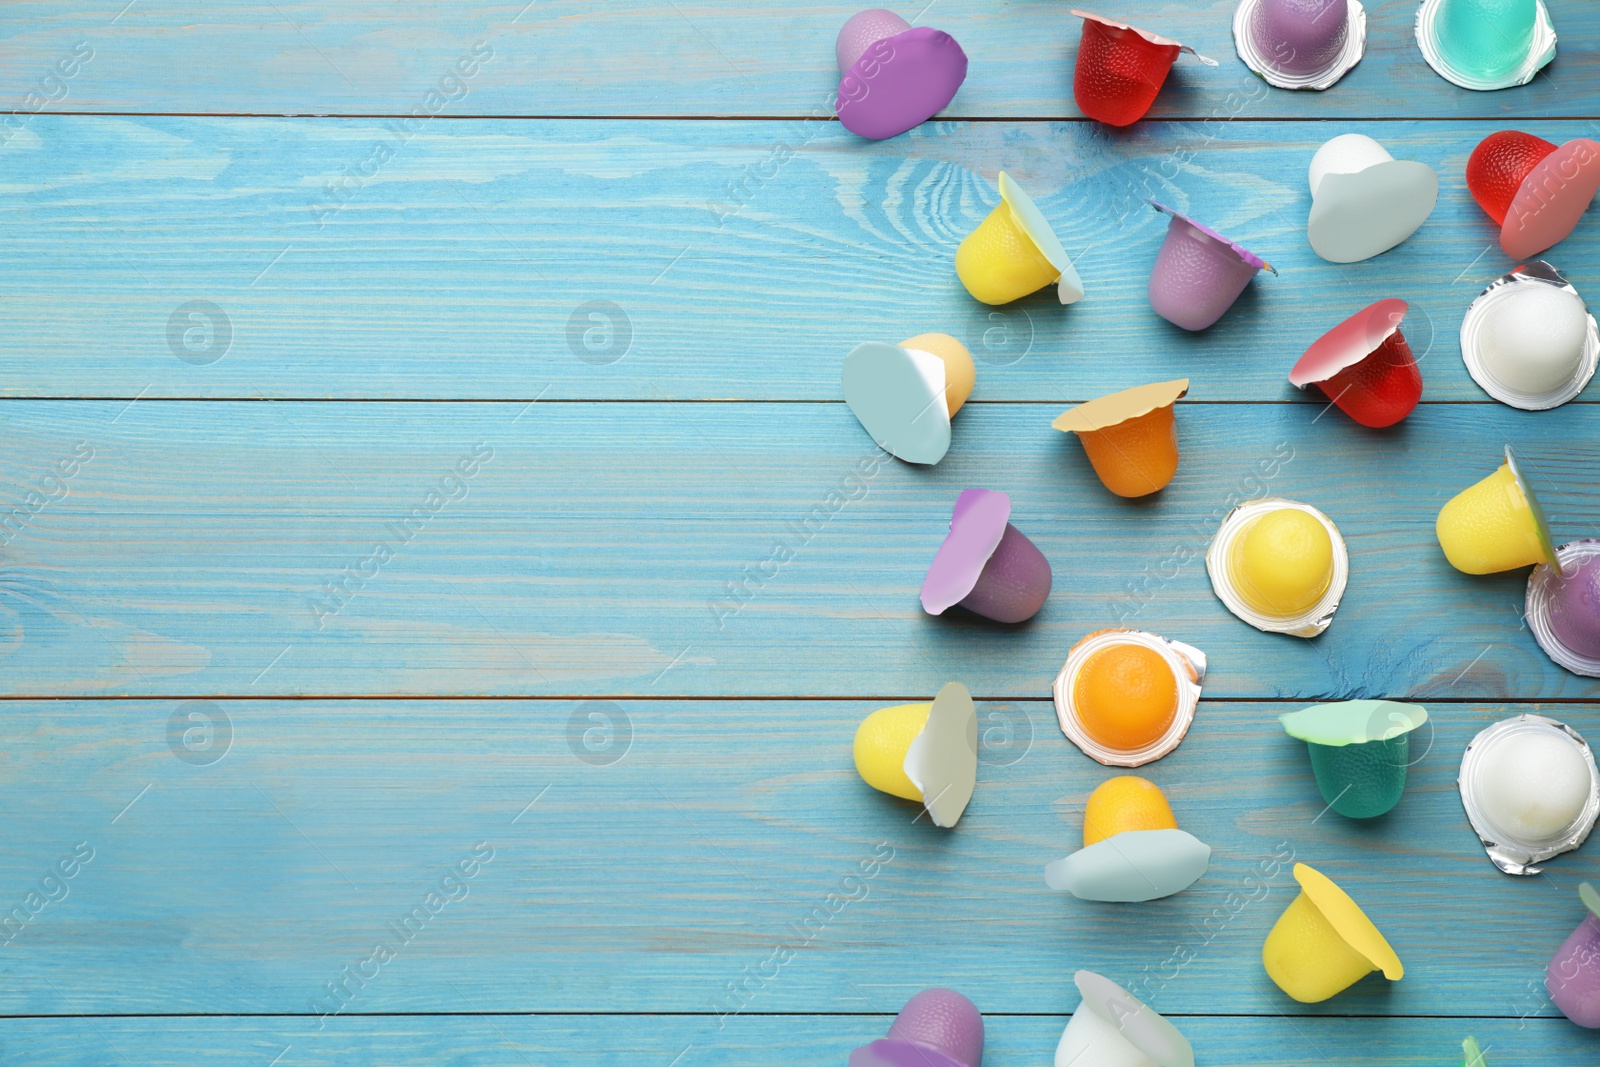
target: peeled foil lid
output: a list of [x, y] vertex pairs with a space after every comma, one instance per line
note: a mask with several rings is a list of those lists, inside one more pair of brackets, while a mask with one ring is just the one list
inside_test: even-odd
[[1160, 1067], [1194, 1067], [1192, 1046], [1174, 1025], [1119, 985], [1094, 972], [1079, 970], [1073, 978], [1083, 999], [1078, 1010], [1089, 1010], [1118, 1030], [1139, 1053]]
[[[1539, 874], [1542, 870], [1537, 864], [1578, 848], [1587, 838], [1600, 812], [1600, 774], [1588, 745], [1580, 735], [1568, 725], [1540, 715], [1522, 714], [1493, 724], [1481, 731], [1468, 745], [1463, 757], [1458, 779], [1464, 809], [1489, 858], [1499, 870], [1511, 875], [1528, 876]], [[1591, 783], [1588, 801], [1577, 819], [1558, 837], [1544, 842], [1521, 842], [1507, 839], [1493, 826], [1481, 807], [1477, 793], [1485, 751], [1511, 734], [1527, 731], [1554, 731], [1581, 751], [1590, 771]]]
[[908, 1041], [886, 1038], [877, 1040], [854, 1050], [848, 1061], [848, 1067], [969, 1067], [937, 1048]]
[[1054, 230], [1026, 192], [1002, 170], [997, 178], [1001, 198], [1009, 208], [1016, 223], [1031, 239], [1044, 257], [1060, 275], [1057, 285], [1059, 303], [1065, 305], [1072, 304], [1083, 298], [1085, 292], [1081, 279]]
[[1444, 4], [1462, 0], [1423, 0], [1417, 14], [1415, 34], [1419, 47], [1426, 61], [1441, 77], [1460, 87], [1476, 91], [1490, 91], [1526, 84], [1556, 55], [1557, 37], [1544, 0], [1536, 0], [1536, 17], [1530, 50], [1522, 64], [1501, 79], [1485, 79], [1452, 67], [1439, 47], [1435, 27], [1437, 17]]
[[[1461, 326], [1460, 343], [1463, 360], [1473, 380], [1494, 399], [1515, 408], [1533, 411], [1546, 410], [1561, 406], [1579, 395], [1591, 380], [1600, 362], [1600, 329], [1580, 294], [1555, 267], [1542, 259], [1518, 267], [1488, 285], [1469, 307]], [[1583, 306], [1587, 327], [1583, 353], [1571, 379], [1559, 388], [1542, 395], [1523, 393], [1502, 382], [1494, 376], [1484, 358], [1482, 334], [1494, 315], [1494, 309], [1527, 286], [1550, 286], [1569, 293]]]
[[1279, 272], [1269, 263], [1249, 250], [1207, 226], [1182, 213], [1147, 197], [1147, 203], [1156, 210], [1183, 222], [1225, 246], [1244, 263], [1258, 271], [1264, 269], [1275, 275]]
[[960, 682], [951, 682], [941, 688], [933, 703], [924, 729], [910, 744], [903, 765], [904, 773], [923, 794], [925, 808], [936, 826], [945, 828], [954, 827], [968, 804], [975, 788], [977, 765], [977, 715], [969, 690]]
[[1525, 603], [1525, 616], [1537, 642], [1546, 655], [1559, 666], [1578, 675], [1600, 678], [1600, 659], [1589, 659], [1566, 647], [1555, 635], [1550, 620], [1554, 587], [1563, 571], [1586, 560], [1600, 555], [1600, 539], [1580, 539], [1556, 548], [1556, 567], [1542, 563], [1535, 566], [1528, 580]]
[[1207, 872], [1211, 848], [1184, 830], [1166, 829], [1123, 831], [1046, 865], [1045, 881], [1052, 890], [1067, 891], [1077, 898], [1105, 902], [1141, 902], [1170, 896], [1188, 888]]
[[1189, 379], [1185, 378], [1140, 386], [1104, 396], [1077, 406], [1058, 416], [1052, 421], [1052, 428], [1062, 432], [1091, 433], [1110, 428], [1170, 406], [1188, 393]]
[[[1191, 724], [1198, 704], [1207, 667], [1205, 654], [1193, 646], [1144, 631], [1120, 628], [1091, 632], [1074, 645], [1053, 684], [1053, 696], [1060, 727], [1068, 739], [1087, 755], [1105, 765], [1133, 768], [1158, 760], [1178, 747]], [[1132, 751], [1115, 750], [1102, 746], [1081, 725], [1074, 705], [1073, 694], [1077, 675], [1091, 655], [1105, 648], [1125, 644], [1137, 645], [1157, 651], [1173, 670], [1177, 686], [1178, 704], [1172, 724], [1163, 736], [1144, 748]]]
[[[1346, 545], [1336, 525], [1321, 511], [1309, 505], [1280, 498], [1265, 499], [1237, 506], [1225, 517], [1207, 552], [1206, 565], [1214, 593], [1234, 615], [1259, 630], [1309, 638], [1318, 636], [1328, 628], [1345, 591], [1348, 579], [1348, 554]], [[1232, 543], [1251, 520], [1261, 515], [1288, 508], [1305, 512], [1322, 524], [1329, 534], [1333, 551], [1333, 573], [1327, 590], [1318, 602], [1300, 615], [1284, 618], [1260, 614], [1241, 597], [1228, 567]]]
[[1270, 58], [1258, 48], [1250, 31], [1250, 23], [1262, 0], [1241, 0], [1235, 11], [1232, 27], [1238, 55], [1250, 70], [1274, 87], [1293, 90], [1326, 90], [1336, 83], [1360, 62], [1364, 54], [1366, 39], [1366, 13], [1359, 0], [1348, 0], [1348, 27], [1344, 48], [1324, 70], [1301, 74], [1280, 70], [1273, 66]]
[[1006, 493], [979, 488], [968, 488], [959, 495], [953, 510], [949, 530], [926, 574], [920, 593], [920, 600], [926, 612], [937, 616], [966, 598], [976, 586], [984, 568], [997, 549], [1009, 521], [1010, 499]]
[[1106, 26], [1135, 33], [1148, 42], [1160, 46], [1175, 47], [1182, 53], [1187, 52], [1204, 65], [1219, 66], [1217, 61], [1201, 55], [1192, 48], [1174, 40], [1142, 30], [1137, 27], [1078, 9], [1071, 9], [1069, 14], [1083, 19], [1094, 21]]
[[1406, 301], [1396, 298], [1386, 298], [1370, 305], [1352, 315], [1320, 337], [1302, 356], [1288, 374], [1290, 383], [1302, 390], [1308, 385], [1327, 381], [1342, 371], [1358, 364], [1373, 354], [1400, 328], [1409, 307]]
[[1355, 172], [1332, 172], [1325, 175], [1314, 197], [1307, 225], [1308, 240], [1319, 257], [1334, 263], [1360, 262], [1386, 252], [1406, 241], [1425, 223], [1437, 204], [1438, 174], [1425, 164], [1414, 160], [1389, 159]]

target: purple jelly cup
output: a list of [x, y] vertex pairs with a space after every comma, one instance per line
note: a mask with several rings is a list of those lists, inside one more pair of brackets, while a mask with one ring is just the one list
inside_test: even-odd
[[984, 1024], [980, 1013], [967, 997], [950, 989], [930, 988], [913, 996], [892, 1023], [887, 1037], [855, 1049], [849, 1060], [849, 1067], [981, 1067], [984, 1038]]
[[1589, 882], [1580, 883], [1579, 895], [1589, 913], [1555, 953], [1547, 967], [1546, 988], [1554, 1003], [1573, 1022], [1585, 1028], [1600, 1028], [1600, 895]]
[[1280, 88], [1322, 90], [1332, 86], [1360, 61], [1364, 53], [1366, 17], [1359, 0], [1242, 0], [1235, 14], [1234, 29], [1236, 49], [1247, 66], [1270, 84]]
[[1528, 581], [1525, 613], [1537, 642], [1554, 662], [1573, 673], [1600, 678], [1600, 539], [1582, 539], [1559, 547], [1556, 551], [1556, 565], [1541, 564], [1536, 566]]
[[902, 17], [882, 9], [869, 9], [852, 16], [841, 29], [836, 42], [836, 58], [841, 75], [835, 108], [842, 124], [854, 134], [871, 139], [886, 139], [908, 131], [939, 112], [950, 103], [966, 76], [968, 61], [965, 53], [949, 33], [925, 27], [912, 28]]
[[1148, 293], [1151, 307], [1164, 318], [1185, 330], [1198, 331], [1210, 327], [1230, 308], [1254, 276], [1264, 268], [1276, 274], [1275, 269], [1254, 254], [1207, 227], [1163, 205], [1150, 200], [1152, 207], [1171, 216], [1166, 236], [1159, 251], [1149, 279]]
[[971, 487], [961, 493], [954, 507], [949, 531], [925, 577], [920, 596], [925, 611], [936, 616], [957, 605], [983, 617], [1002, 623], [1020, 623], [1034, 616], [1044, 604], [1053, 582], [1048, 561], [1029, 539], [1009, 523], [1010, 501], [1006, 493]]

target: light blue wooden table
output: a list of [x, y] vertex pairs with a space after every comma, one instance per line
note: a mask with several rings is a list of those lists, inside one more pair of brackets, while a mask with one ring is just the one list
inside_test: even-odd
[[[953, 32], [973, 61], [947, 119], [871, 144], [827, 121], [840, 4], [143, 0], [64, 4], [14, 1], [0, 15], [0, 272], [3, 502], [15, 517], [0, 538], [0, 907], [26, 914], [0, 943], [0, 1062], [30, 1064], [839, 1065], [922, 986], [958, 987], [986, 1013], [991, 1067], [1048, 1063], [1084, 966], [1121, 981], [1179, 1022], [1206, 1067], [1445, 1067], [1474, 1032], [1497, 1067], [1600, 1064], [1600, 1038], [1562, 1020], [1541, 990], [1545, 961], [1581, 916], [1575, 885], [1600, 873], [1592, 846], [1523, 881], [1491, 868], [1462, 816], [1453, 780], [1464, 743], [1491, 720], [1534, 709], [1600, 731], [1600, 685], [1554, 668], [1520, 622], [1524, 575], [1471, 579], [1448, 568], [1432, 536], [1436, 509], [1516, 444], [1533, 467], [1559, 540], [1600, 533], [1600, 386], [1558, 411], [1534, 415], [1491, 404], [1464, 373], [1455, 336], [1466, 305], [1507, 263], [1463, 184], [1465, 158], [1488, 131], [1518, 127], [1556, 141], [1597, 132], [1600, 10], [1582, 0], [1551, 0], [1561, 56], [1527, 88], [1473, 95], [1434, 77], [1411, 42], [1411, 0], [1371, 0], [1367, 59], [1328, 94], [1269, 92], [1232, 55], [1229, 0], [1109, 7], [1223, 61], [1216, 70], [1183, 61], [1149, 119], [1124, 132], [1085, 122], [1070, 103], [1078, 23], [1060, 2], [933, 0], [919, 20]], [[1079, 635], [1121, 621], [1199, 645], [1213, 667], [1190, 739], [1148, 772], [1215, 858], [1189, 893], [1133, 909], [1054, 896], [1040, 870], [1078, 840], [1084, 797], [1111, 772], [1079, 755], [1055, 727], [1048, 682]], [[1313, 502], [1339, 521], [1352, 551], [1352, 584], [1332, 629], [1315, 642], [1261, 635], [1213, 599], [1199, 557], [1227, 506], [1269, 493]], [[839, 399], [839, 364], [851, 345], [934, 330], [960, 335], [978, 356], [978, 386], [937, 469], [882, 463]], [[856, 779], [849, 755], [854, 725], [878, 704], [926, 698], [951, 678], [970, 684], [984, 718], [979, 791], [957, 831], [944, 833]], [[922, 614], [914, 594], [961, 487], [1003, 488], [1056, 572], [1043, 614], [1015, 632]], [[1360, 131], [1441, 173], [1439, 210], [1410, 242], [1373, 262], [1335, 267], [1305, 245], [1306, 164], [1318, 143]], [[1360, 696], [1420, 700], [1434, 716], [1403, 804], [1371, 825], [1324, 816], [1302, 747], [1281, 735], [1275, 715], [1317, 700]], [[1258, 948], [1293, 891], [1288, 857], [1316, 864], [1360, 899], [1408, 964], [1403, 983], [1368, 980], [1324, 1006], [1295, 1005], [1264, 978]], [[1288, 365], [1342, 316], [1387, 295], [1412, 301], [1405, 331], [1423, 360], [1425, 402], [1400, 428], [1368, 433], [1285, 383]], [[1156, 500], [1112, 500], [1050, 419], [1073, 401], [1179, 374], [1194, 380], [1179, 413], [1183, 468]], [[1067, 310], [1045, 295], [994, 311], [966, 298], [951, 269], [955, 245], [992, 207], [1000, 168], [1030, 188], [1076, 258], [1090, 296]], [[1165, 226], [1141, 195], [1191, 211], [1277, 264], [1212, 331], [1188, 336], [1148, 312], [1143, 282]], [[1600, 294], [1600, 230], [1592, 221], [1548, 256], [1592, 297]]]

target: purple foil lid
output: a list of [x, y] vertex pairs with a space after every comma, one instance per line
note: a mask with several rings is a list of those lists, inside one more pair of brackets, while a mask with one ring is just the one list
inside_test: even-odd
[[852, 1052], [848, 1062], [849, 1067], [970, 1067], [963, 1063], [934, 1048], [910, 1042], [885, 1038], [857, 1048]]
[[926, 613], [938, 615], [967, 597], [972, 592], [984, 567], [999, 545], [1009, 519], [1011, 501], [1006, 493], [970, 487], [960, 494], [953, 510], [949, 533], [941, 545], [922, 584], [920, 598]]
[[851, 132], [870, 139], [886, 139], [908, 131], [947, 107], [966, 77], [968, 62], [966, 54], [948, 33], [920, 26], [869, 44], [840, 79], [836, 111], [841, 122]]
[[1224, 244], [1245, 263], [1256, 270], [1265, 269], [1276, 275], [1278, 272], [1267, 262], [1237, 243], [1201, 223], [1154, 200], [1146, 200], [1153, 208], [1187, 224], [1204, 234]]

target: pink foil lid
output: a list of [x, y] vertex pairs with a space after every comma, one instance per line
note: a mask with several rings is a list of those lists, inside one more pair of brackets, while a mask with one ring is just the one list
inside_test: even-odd
[[1181, 220], [1206, 235], [1224, 244], [1244, 262], [1256, 270], [1266, 269], [1274, 274], [1278, 273], [1271, 265], [1242, 246], [1201, 223], [1154, 200], [1146, 200], [1153, 208]]
[[1523, 180], [1507, 212], [1500, 239], [1503, 250], [1513, 258], [1527, 259], [1565, 239], [1577, 225], [1600, 187], [1600, 144], [1584, 137], [1566, 143], [1537, 164]]
[[997, 548], [1009, 520], [1010, 502], [1007, 493], [970, 487], [960, 494], [953, 510], [949, 532], [939, 549], [921, 587], [920, 600], [926, 612], [937, 615], [963, 600], [972, 592], [984, 567]]
[[964, 81], [968, 66], [967, 55], [947, 32], [919, 26], [871, 43], [843, 75], [839, 83], [836, 112], [843, 126], [859, 136], [882, 140], [903, 133], [928, 120], [949, 104]]
[[1342, 371], [1359, 363], [1373, 353], [1398, 329], [1408, 310], [1407, 302], [1397, 298], [1388, 298], [1377, 302], [1351, 316], [1326, 333], [1309, 348], [1289, 373], [1289, 382], [1299, 388], [1327, 380]]

